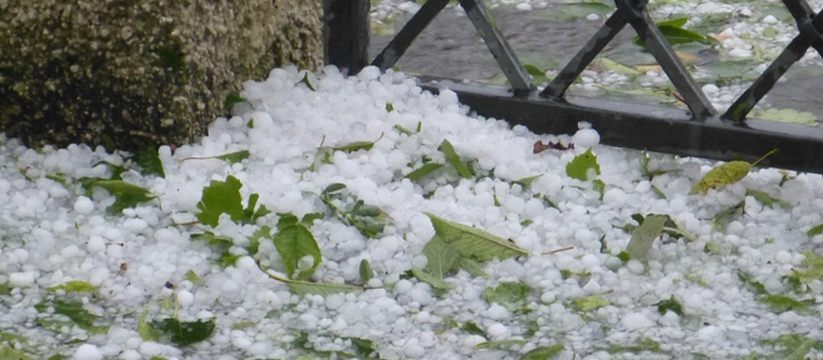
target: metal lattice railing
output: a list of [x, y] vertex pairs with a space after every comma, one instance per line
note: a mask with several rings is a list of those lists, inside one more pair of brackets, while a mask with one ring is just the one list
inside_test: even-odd
[[[796, 170], [823, 173], [823, 128], [748, 119], [749, 112], [769, 92], [780, 77], [812, 47], [823, 57], [823, 11], [815, 13], [805, 0], [782, 0], [796, 21], [799, 33], [750, 87], [720, 116], [655, 24], [645, 7], [648, 0], [615, 0], [616, 10], [548, 85], [539, 91], [501, 32], [491, 21], [482, 0], [460, 0], [459, 3], [484, 41], [509, 83], [510, 87], [438, 79], [436, 84], [423, 82], [421, 86], [435, 93], [445, 86], [456, 92], [460, 100], [481, 115], [504, 119], [510, 123], [523, 125], [538, 133], [572, 133], [577, 130], [577, 121], [586, 120], [601, 134], [601, 142], [608, 145], [725, 160], [753, 160], [775, 148], [780, 151], [764, 161], [764, 165]], [[589, 98], [566, 98], [565, 92], [595, 58], [626, 25], [631, 26], [646, 45], [688, 107], [688, 111], [668, 107], [644, 105]], [[368, 63], [384, 70], [392, 67], [437, 14], [445, 8], [450, 0], [428, 0], [372, 62], [367, 61], [369, 0], [325, 0], [327, 62], [356, 72]]]

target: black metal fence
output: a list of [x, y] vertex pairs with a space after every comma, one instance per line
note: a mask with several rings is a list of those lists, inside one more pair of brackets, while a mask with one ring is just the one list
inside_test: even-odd
[[[823, 57], [823, 11], [815, 13], [805, 0], [782, 0], [796, 21], [799, 33], [761, 75], [723, 114], [719, 114], [697, 84], [653, 21], [645, 7], [648, 0], [615, 0], [616, 10], [590, 39], [543, 90], [539, 91], [501, 32], [491, 21], [482, 0], [459, 0], [460, 5], [484, 41], [509, 83], [509, 87], [423, 77], [421, 87], [436, 93], [445, 86], [457, 93], [460, 101], [484, 116], [504, 119], [511, 124], [520, 124], [537, 133], [571, 134], [578, 130], [578, 121], [587, 121], [601, 134], [601, 142], [608, 145], [725, 160], [754, 160], [773, 149], [779, 150], [764, 161], [763, 165], [802, 171], [823, 173], [823, 128], [748, 119], [749, 112], [772, 88], [779, 78], [812, 47]], [[631, 26], [644, 42], [688, 107], [687, 111], [671, 107], [645, 105], [591, 98], [567, 98], [565, 92], [602, 50], [627, 25]], [[385, 70], [392, 67], [437, 14], [445, 8], [450, 0], [428, 0], [375, 59], [368, 61], [369, 0], [324, 0], [325, 18], [326, 62], [356, 72], [370, 64]]]

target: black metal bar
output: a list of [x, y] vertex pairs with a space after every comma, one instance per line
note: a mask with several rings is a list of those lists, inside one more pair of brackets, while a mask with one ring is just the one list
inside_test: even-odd
[[[730, 107], [722, 116], [723, 119], [739, 122], [745, 121], [746, 117], [754, 107], [773, 87], [780, 78], [787, 72], [790, 67], [804, 56], [810, 45], [802, 34], [795, 37], [781, 53], [757, 79], [752, 84]], [[819, 31], [823, 31], [823, 10], [814, 17], [813, 23], [815, 28]]]
[[[703, 117], [716, 116], [717, 112], [702, 90], [698, 88], [690, 73], [679, 59], [662, 33], [649, 15], [647, 10], [643, 7], [634, 9], [638, 16], [629, 20], [629, 22], [644, 42], [649, 52], [653, 55], [676, 89], [683, 98], [695, 117]], [[617, 0], [616, 4], [623, 3], [623, 6], [632, 6], [627, 0]]]
[[778, 152], [766, 159], [761, 165], [800, 171], [823, 173], [823, 158], [820, 154], [823, 128], [756, 120], [750, 120], [743, 124], [722, 120], [715, 116], [699, 121], [694, 121], [681, 111], [673, 108], [585, 98], [559, 99], [534, 96], [526, 98], [513, 97], [506, 87], [473, 83], [469, 84], [441, 80], [435, 85], [422, 84], [422, 88], [437, 93], [440, 88], [447, 87], [457, 93], [461, 103], [468, 105], [474, 111], [483, 116], [504, 119], [512, 125], [523, 125], [534, 132], [544, 134], [572, 134], [578, 130], [578, 122], [585, 119], [601, 134], [601, 143], [614, 146], [723, 160], [754, 160], [776, 147]]
[[459, 0], [460, 4], [479, 33], [514, 90], [515, 94], [527, 94], [534, 89], [531, 79], [524, 67], [516, 56], [503, 35], [497, 27], [493, 25], [490, 17], [482, 1], [472, 0]]
[[324, 59], [326, 64], [335, 65], [342, 69], [347, 69], [350, 74], [358, 73], [368, 62], [369, 22], [370, 0], [324, 0], [324, 24], [323, 28], [324, 48]]
[[372, 61], [372, 65], [377, 66], [382, 71], [392, 67], [405, 52], [416, 38], [429, 24], [440, 11], [448, 4], [449, 0], [429, 0], [423, 5], [376, 58]]
[[815, 21], [815, 13], [805, 0], [783, 0], [783, 2], [795, 19], [800, 34], [806, 41], [813, 48], [823, 57], [823, 38], [814, 23]]
[[623, 17], [621, 9], [619, 9], [607, 19], [603, 26], [595, 33], [578, 53], [573, 57], [550, 83], [539, 95], [543, 97], [554, 97], [558, 98], [562, 97], [571, 85], [589, 65], [594, 59], [617, 34], [624, 28], [627, 23], [626, 19]]

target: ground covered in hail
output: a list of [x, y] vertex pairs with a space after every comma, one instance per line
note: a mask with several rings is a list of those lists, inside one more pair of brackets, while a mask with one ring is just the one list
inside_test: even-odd
[[292, 68], [274, 69], [266, 81], [245, 83], [232, 117], [214, 120], [202, 142], [130, 154], [83, 147], [29, 149], [3, 137], [0, 165], [0, 359], [303, 359], [326, 358], [397, 359], [798, 359], [820, 353], [822, 347], [823, 275], [823, 181], [822, 176], [753, 167], [743, 162], [722, 163], [599, 146], [599, 134], [583, 122], [574, 136], [537, 135], [499, 120], [473, 116], [448, 89], [437, 96], [421, 91], [413, 78], [369, 68], [349, 78], [330, 66], [314, 74]]

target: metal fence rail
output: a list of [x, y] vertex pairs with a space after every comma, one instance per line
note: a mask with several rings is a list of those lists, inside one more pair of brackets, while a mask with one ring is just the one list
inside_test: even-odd
[[[507, 87], [422, 77], [420, 86], [435, 93], [445, 86], [456, 92], [461, 102], [469, 106], [480, 115], [503, 119], [512, 124], [520, 124], [537, 133], [570, 134], [576, 132], [578, 121], [587, 120], [601, 135], [601, 142], [608, 145], [724, 160], [754, 160], [776, 147], [779, 151], [765, 160], [762, 165], [801, 171], [823, 173], [823, 128], [748, 119], [749, 112], [771, 89], [780, 77], [812, 47], [823, 57], [823, 11], [816, 14], [804, 0], [782, 0], [796, 21], [799, 33], [752, 85], [720, 116], [655, 24], [645, 7], [648, 0], [615, 0], [616, 11], [540, 93], [500, 30], [491, 22], [482, 0], [460, 0], [459, 3], [484, 41], [511, 86]], [[566, 91], [602, 50], [627, 24], [637, 32], [685, 102], [688, 111], [667, 107], [635, 104], [613, 101], [565, 96]], [[428, 0], [377, 57], [370, 63], [366, 58], [368, 39], [368, 14], [369, 0], [325, 0], [327, 63], [356, 72], [369, 63], [384, 70], [392, 67], [437, 14], [445, 8], [449, 0]]]

